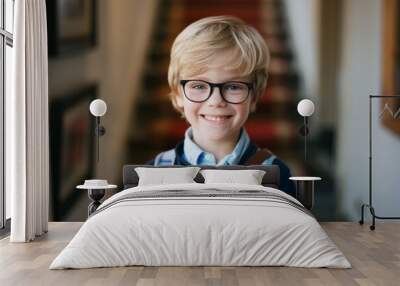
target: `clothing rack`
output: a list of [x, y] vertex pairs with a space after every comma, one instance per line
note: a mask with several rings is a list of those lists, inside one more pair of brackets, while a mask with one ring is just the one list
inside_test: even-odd
[[364, 209], [365, 207], [369, 208], [370, 212], [372, 216], [372, 224], [370, 227], [371, 231], [375, 229], [375, 219], [390, 220], [396, 219], [400, 219], [400, 217], [385, 217], [376, 215], [375, 210], [372, 203], [372, 100], [376, 98], [395, 98], [400, 99], [400, 95], [387, 96], [371, 95], [369, 97], [369, 203], [367, 204], [362, 204], [361, 209], [361, 219], [359, 222], [361, 226], [364, 222]]

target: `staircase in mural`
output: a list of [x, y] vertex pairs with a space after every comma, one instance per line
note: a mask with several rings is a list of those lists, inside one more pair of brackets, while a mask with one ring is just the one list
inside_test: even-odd
[[143, 83], [140, 97], [137, 104], [137, 111], [133, 120], [136, 126], [131, 134], [130, 147], [130, 162], [139, 164], [148, 161], [161, 151], [172, 148], [181, 140], [188, 125], [173, 108], [168, 95], [167, 71], [169, 62], [169, 54], [172, 43], [178, 33], [187, 25], [203, 17], [217, 15], [234, 15], [255, 27], [264, 37], [270, 49], [271, 57], [268, 85], [264, 95], [260, 99], [256, 112], [251, 115], [246, 125], [246, 129], [254, 142], [261, 147], [267, 147], [288, 163], [294, 174], [298, 175], [303, 174], [301, 160], [303, 150], [302, 139], [298, 134], [302, 119], [297, 113], [296, 107], [298, 100], [299, 76], [293, 66], [293, 53], [289, 44], [288, 25], [285, 15], [283, 4], [280, 0], [207, 0], [199, 1], [193, 0], [169, 1], [165, 0], [161, 3], [152, 41], [149, 51], [147, 69], [144, 74]]

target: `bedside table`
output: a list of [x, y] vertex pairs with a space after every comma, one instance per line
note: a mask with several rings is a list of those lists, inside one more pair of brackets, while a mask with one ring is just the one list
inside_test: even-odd
[[291, 177], [288, 179], [293, 180], [296, 186], [296, 197], [307, 209], [311, 210], [313, 207], [314, 203], [314, 199], [315, 181], [318, 181], [322, 179], [319, 177], [312, 177], [305, 176], [301, 177]]
[[[85, 180], [85, 184], [77, 186], [76, 188], [79, 189], [86, 189], [88, 192], [88, 197], [93, 201], [89, 204], [88, 209], [88, 217], [99, 207], [101, 203], [100, 200], [104, 197], [105, 193], [105, 191], [109, 189], [113, 189], [117, 188], [117, 185], [108, 184], [107, 181], [103, 180]], [[99, 184], [98, 181], [102, 181], [106, 183], [104, 184]], [[93, 183], [89, 181], [97, 181]]]

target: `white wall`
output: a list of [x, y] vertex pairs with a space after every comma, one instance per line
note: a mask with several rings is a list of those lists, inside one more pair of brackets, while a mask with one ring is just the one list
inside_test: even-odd
[[321, 110], [319, 107], [321, 103], [320, 92], [320, 35], [320, 0], [285, 0], [284, 3], [285, 4], [289, 28], [290, 43], [294, 53], [294, 67], [298, 73], [301, 79], [301, 85], [298, 91], [298, 99], [304, 98], [308, 98], [312, 100], [316, 107], [314, 115], [310, 119], [310, 126], [313, 131], [312, 134], [317, 134], [320, 127], [321, 118], [320, 114]]
[[102, 164], [98, 166], [97, 170], [99, 178], [103, 178], [115, 182], [122, 179], [122, 166], [126, 152], [126, 144], [129, 131], [134, 125], [131, 121], [135, 103], [138, 93], [142, 72], [144, 68], [153, 23], [157, 25], [157, 19], [154, 18], [158, 4], [158, 0], [144, 1], [121, 0], [119, 1], [108, 2], [107, 12], [109, 19], [109, 23], [105, 29], [105, 34], [106, 52], [102, 60], [102, 77], [105, 83], [102, 90], [102, 98], [108, 103], [109, 111], [103, 122], [107, 130], [107, 134], [102, 139], [103, 156], [101, 160]]
[[[338, 136], [337, 140], [338, 148], [338, 196], [341, 212], [352, 220], [359, 220], [361, 202], [367, 202], [368, 198], [368, 112], [369, 108], [368, 99], [369, 94], [380, 94], [382, 90], [381, 68], [382, 60], [382, 1], [370, 0], [347, 0], [343, 2], [342, 56], [339, 73], [339, 96]], [[398, 172], [398, 163], [400, 159], [400, 138], [387, 131], [380, 123], [377, 110], [373, 116], [375, 125], [374, 136], [374, 144], [378, 157], [374, 159], [374, 205], [379, 216], [399, 216], [399, 206], [400, 198]]]
[[319, 18], [320, 4], [319, 0], [285, 0], [285, 4], [287, 11], [287, 17], [289, 21], [290, 35], [293, 44], [295, 55], [295, 59], [299, 73], [303, 78], [303, 92], [302, 96], [314, 98], [318, 96], [319, 86], [319, 29], [320, 23]]

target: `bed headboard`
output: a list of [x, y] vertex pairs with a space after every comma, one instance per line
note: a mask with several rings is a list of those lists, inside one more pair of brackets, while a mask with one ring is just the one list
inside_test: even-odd
[[[232, 170], [239, 170], [254, 169], [267, 171], [262, 180], [262, 185], [268, 187], [279, 188], [280, 171], [278, 165], [255, 165], [249, 166], [235, 165], [230, 166], [196, 166], [202, 169], [209, 169]], [[138, 185], [139, 178], [135, 170], [136, 167], [161, 168], [169, 168], [173, 167], [175, 168], [188, 167], [179, 165], [171, 166], [163, 166], [141, 165], [124, 165], [123, 170], [123, 181], [124, 189], [130, 188]], [[200, 173], [195, 177], [195, 181], [199, 183], [203, 183], [204, 179]]]

